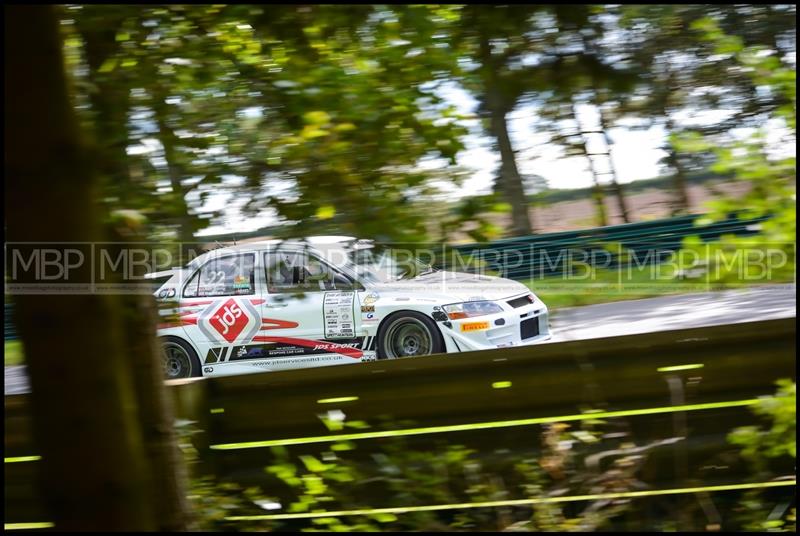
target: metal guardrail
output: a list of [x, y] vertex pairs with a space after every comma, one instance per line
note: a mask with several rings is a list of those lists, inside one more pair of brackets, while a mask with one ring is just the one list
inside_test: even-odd
[[[692, 475], [714, 455], [727, 448], [726, 435], [735, 426], [754, 422], [750, 408], [760, 396], [774, 394], [776, 379], [796, 376], [795, 349], [796, 345], [795, 318], [485, 351], [381, 361], [356, 365], [168, 382], [178, 417], [194, 421], [202, 432], [194, 437], [201, 456], [219, 477], [243, 478], [252, 484], [266, 478], [263, 469], [269, 455], [268, 446], [281, 445], [312, 452], [344, 439], [358, 442], [360, 451], [368, 452], [387, 437], [404, 437], [420, 449], [441, 438], [487, 451], [502, 445], [511, 449], [531, 442], [531, 428], [551, 422], [579, 422], [590, 418], [622, 423], [638, 439], [654, 440], [675, 436], [674, 417], [680, 414], [689, 432], [685, 439], [656, 453], [650, 472], [657, 483], [685, 484], [673, 470], [674, 448], [685, 448]], [[32, 521], [44, 516], [36, 497], [37, 461], [5, 464], [6, 522]], [[5, 450], [7, 458], [37, 456], [27, 412], [28, 395], [5, 396], [6, 427]], [[363, 421], [369, 427], [329, 430], [319, 416], [338, 409], [350, 421]], [[741, 482], [743, 476], [721, 466], [706, 477], [717, 483]]]
[[451, 249], [460, 254], [462, 259], [472, 259], [484, 261], [488, 269], [496, 272], [503, 277], [520, 280], [546, 276], [558, 276], [569, 272], [573, 260], [596, 267], [616, 269], [635, 261], [640, 266], [661, 262], [673, 252], [681, 249], [683, 239], [690, 236], [698, 236], [706, 242], [720, 239], [724, 235], [744, 236], [758, 234], [761, 222], [768, 220], [768, 216], [740, 221], [733, 215], [726, 220], [704, 225], [696, 223], [707, 215], [700, 214], [574, 231], [561, 232], [498, 240], [484, 244], [476, 243], [456, 246]]

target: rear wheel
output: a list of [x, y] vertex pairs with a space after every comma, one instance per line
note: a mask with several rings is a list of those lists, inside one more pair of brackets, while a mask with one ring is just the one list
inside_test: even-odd
[[378, 356], [382, 359], [391, 359], [403, 357], [412, 357], [444, 352], [444, 342], [435, 322], [423, 314], [411, 311], [406, 311], [389, 317], [380, 327], [378, 335]]
[[196, 353], [190, 345], [184, 341], [175, 337], [166, 337], [161, 339], [162, 355], [162, 362], [165, 379], [176, 379], [200, 376], [200, 363]]

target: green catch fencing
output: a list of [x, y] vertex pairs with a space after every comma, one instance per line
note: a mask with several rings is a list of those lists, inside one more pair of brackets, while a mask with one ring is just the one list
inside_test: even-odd
[[521, 280], [569, 274], [575, 265], [597, 269], [617, 269], [627, 266], [646, 266], [660, 263], [682, 248], [683, 239], [695, 235], [705, 242], [715, 241], [726, 235], [745, 236], [759, 234], [762, 224], [769, 216], [740, 220], [734, 213], [724, 220], [704, 224], [705, 214], [686, 216], [573, 231], [560, 232], [505, 239], [484, 243], [473, 243], [454, 246], [436, 263], [438, 267], [458, 271], [488, 270], [502, 277]]

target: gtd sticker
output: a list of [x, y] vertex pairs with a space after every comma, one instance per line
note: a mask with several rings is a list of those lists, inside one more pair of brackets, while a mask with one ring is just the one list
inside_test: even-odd
[[201, 314], [198, 326], [205, 335], [211, 340], [232, 343], [236, 341], [249, 342], [258, 331], [260, 326], [260, 318], [258, 312], [247, 299], [238, 300], [230, 297], [229, 299], [216, 301], [207, 307]]
[[465, 323], [461, 325], [461, 332], [485, 330], [489, 328], [489, 323], [484, 321], [485, 322], [479, 322]]
[[176, 293], [175, 288], [167, 288], [169, 289], [164, 289], [159, 292], [158, 297], [159, 299], [163, 299], [170, 298], [174, 297]]

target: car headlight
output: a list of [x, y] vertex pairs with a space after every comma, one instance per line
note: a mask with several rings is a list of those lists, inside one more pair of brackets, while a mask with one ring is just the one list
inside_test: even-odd
[[503, 312], [503, 309], [497, 304], [490, 301], [472, 301], [447, 305], [442, 308], [447, 314], [450, 320], [454, 320], [481, 316]]

